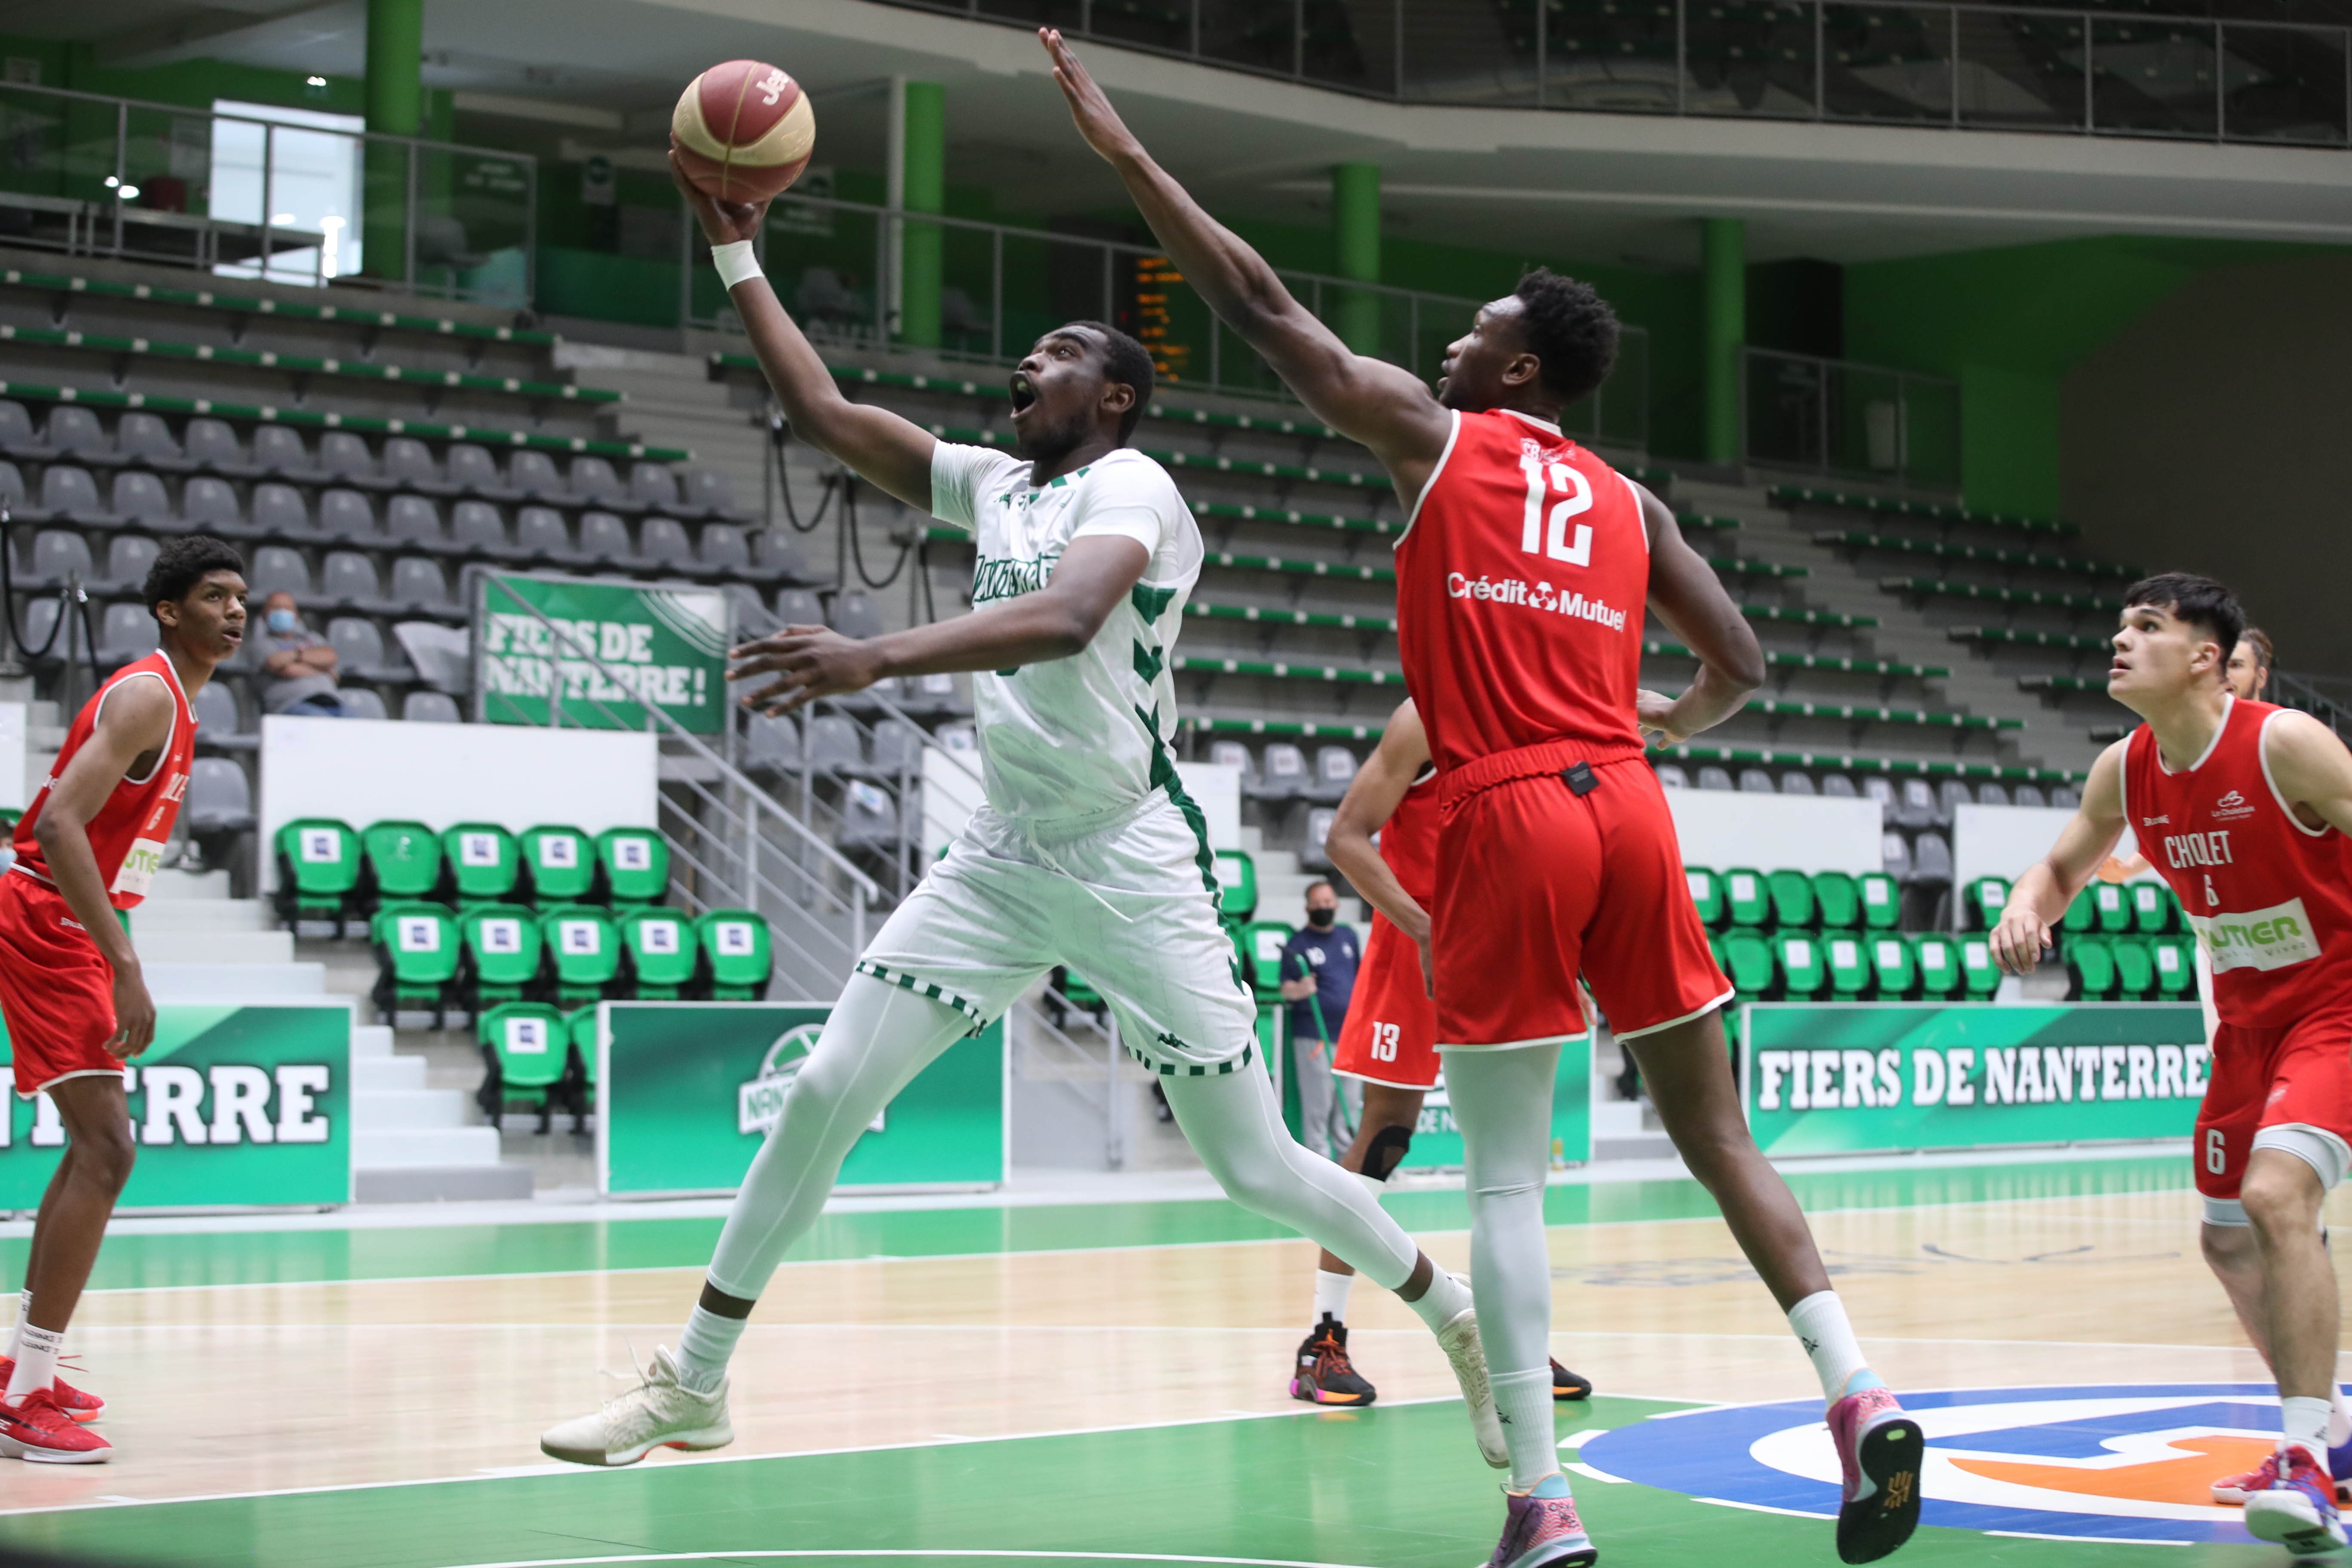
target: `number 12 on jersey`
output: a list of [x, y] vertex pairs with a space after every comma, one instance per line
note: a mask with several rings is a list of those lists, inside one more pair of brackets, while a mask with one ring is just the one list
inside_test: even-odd
[[[1591, 510], [1594, 497], [1585, 474], [1568, 463], [1546, 460], [1532, 444], [1523, 447], [1520, 465], [1528, 484], [1521, 545], [1523, 552], [1580, 566], [1590, 565], [1592, 531], [1589, 524], [1576, 523], [1572, 543], [1568, 538], [1569, 521]], [[1564, 494], [1546, 513], [1545, 503], [1554, 491]]]

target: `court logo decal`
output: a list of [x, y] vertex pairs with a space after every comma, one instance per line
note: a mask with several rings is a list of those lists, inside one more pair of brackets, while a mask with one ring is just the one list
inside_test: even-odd
[[[2208, 1489], [2214, 1479], [2252, 1469], [2273, 1447], [2280, 1427], [2279, 1399], [2273, 1385], [2252, 1384], [2140, 1384], [1902, 1393], [1903, 1404], [1927, 1434], [1922, 1522], [1951, 1528], [2081, 1538], [2175, 1542], [2249, 1542], [2239, 1508], [2213, 1505]], [[1737, 1506], [1834, 1516], [1840, 1501], [1840, 1466], [1815, 1400], [1675, 1413], [1618, 1428], [1582, 1446], [1580, 1462], [1604, 1475]]]

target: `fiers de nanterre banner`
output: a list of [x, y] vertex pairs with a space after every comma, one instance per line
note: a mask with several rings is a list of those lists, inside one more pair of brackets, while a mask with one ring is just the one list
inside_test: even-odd
[[[597, 1148], [601, 1192], [629, 1195], [732, 1192], [781, 1114], [785, 1096], [816, 1041], [831, 1008], [820, 1004], [608, 1003], [600, 1005]], [[853, 1147], [840, 1174], [841, 1186], [994, 1185], [1007, 1178], [1005, 1030], [1001, 1019], [978, 1037], [960, 1040], [914, 1078]]]
[[477, 718], [485, 721], [540, 725], [558, 721], [581, 728], [643, 730], [648, 706], [657, 708], [688, 731], [716, 734], [727, 727], [727, 693], [723, 676], [730, 638], [730, 606], [717, 589], [667, 587], [551, 575], [477, 572], [474, 576]]
[[[124, 1207], [205, 1207], [341, 1205], [351, 1202], [352, 1142], [350, 1110], [351, 1009], [341, 1005], [161, 1005], [153, 1044], [127, 1065], [129, 1114], [138, 1148], [133, 1172], [121, 1201]], [[66, 1134], [55, 1106], [45, 1093], [27, 1102], [11, 1095], [0, 1125], [0, 1209], [37, 1208], [65, 1147]]]
[[1768, 1155], [1958, 1148], [2189, 1136], [2210, 1058], [2200, 1007], [2193, 1004], [2104, 1004], [1998, 1005], [1758, 1004], [1741, 1008], [1744, 1095], [1753, 1134]]

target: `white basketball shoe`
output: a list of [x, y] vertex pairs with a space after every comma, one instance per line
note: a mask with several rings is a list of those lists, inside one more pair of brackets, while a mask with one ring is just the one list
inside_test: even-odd
[[638, 1385], [607, 1402], [597, 1413], [551, 1426], [541, 1437], [541, 1451], [557, 1459], [589, 1466], [634, 1465], [657, 1446], [698, 1452], [724, 1447], [734, 1439], [727, 1406], [729, 1382], [723, 1378], [716, 1390], [705, 1395], [681, 1384], [677, 1363], [668, 1347], [657, 1346], [649, 1367], [642, 1370]]

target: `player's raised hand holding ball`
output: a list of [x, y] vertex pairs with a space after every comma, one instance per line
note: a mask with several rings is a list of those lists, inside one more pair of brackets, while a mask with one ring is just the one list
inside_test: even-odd
[[675, 179], [713, 245], [755, 239], [770, 200], [791, 185], [806, 166], [814, 150], [814, 112], [799, 84], [779, 68], [754, 60], [733, 60], [708, 68], [687, 86], [673, 112], [670, 157]]

